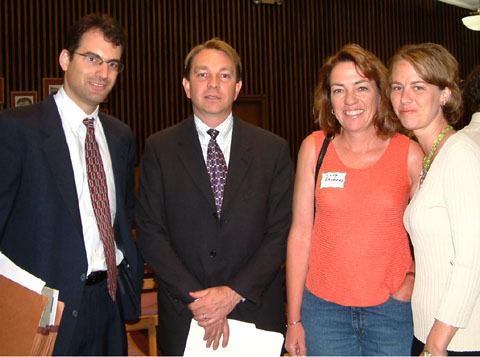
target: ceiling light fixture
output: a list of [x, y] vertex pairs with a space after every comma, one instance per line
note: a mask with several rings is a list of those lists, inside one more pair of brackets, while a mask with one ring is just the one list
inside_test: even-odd
[[477, 10], [477, 11], [470, 13], [469, 16], [463, 17], [462, 21], [465, 26], [470, 29], [476, 31], [480, 31], [480, 0], [437, 0], [451, 5], [452, 5], [472, 10]]
[[470, 13], [470, 16], [463, 17], [462, 20], [463, 24], [468, 28], [475, 31], [480, 31], [480, 8], [475, 12]]

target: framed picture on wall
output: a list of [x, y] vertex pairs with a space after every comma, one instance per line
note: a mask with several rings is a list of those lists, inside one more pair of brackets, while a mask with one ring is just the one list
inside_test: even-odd
[[0, 104], [4, 104], [5, 103], [4, 86], [4, 78], [2, 77], [0, 77]]
[[11, 94], [11, 106], [12, 108], [30, 105], [36, 103], [37, 101], [37, 91], [12, 91]]
[[44, 79], [43, 77], [43, 98], [45, 99], [51, 94], [57, 92], [62, 85], [63, 83], [63, 78], [49, 78], [45, 77]]

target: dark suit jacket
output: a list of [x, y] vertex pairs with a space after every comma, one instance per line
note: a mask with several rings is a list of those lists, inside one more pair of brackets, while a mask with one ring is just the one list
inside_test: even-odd
[[[66, 302], [54, 354], [67, 354], [72, 339], [86, 278], [87, 262], [80, 215], [72, 165], [60, 117], [54, 100], [51, 96], [41, 103], [0, 113], [0, 166], [3, 171], [0, 177], [0, 250], [16, 264], [45, 281], [47, 285], [60, 290], [59, 300]], [[130, 266], [130, 273], [134, 277], [136, 294], [140, 292], [142, 275], [144, 268], [131, 234], [130, 226], [134, 202], [133, 191], [133, 166], [135, 151], [135, 143], [130, 129], [116, 118], [99, 113], [109, 147], [115, 179], [117, 212], [114, 227], [116, 243], [123, 252]], [[134, 319], [139, 313], [139, 307], [122, 303], [125, 318]]]
[[285, 258], [286, 243], [291, 217], [293, 170], [289, 151], [285, 140], [269, 132], [234, 118], [230, 158], [224, 196], [221, 220], [217, 219], [213, 195], [193, 116], [174, 126], [155, 134], [147, 141], [141, 167], [139, 192], [136, 209], [137, 241], [145, 259], [159, 280], [159, 314], [161, 333], [160, 344], [168, 343], [163, 335], [172, 332], [185, 334], [192, 316], [186, 305], [193, 301], [188, 292], [215, 286], [227, 285], [248, 300], [237, 305], [229, 317], [254, 323], [260, 328], [284, 332], [285, 319], [282, 264]]

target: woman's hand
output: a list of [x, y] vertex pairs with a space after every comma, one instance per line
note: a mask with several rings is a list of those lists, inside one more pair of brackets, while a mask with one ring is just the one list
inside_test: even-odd
[[291, 356], [306, 356], [307, 352], [305, 342], [305, 332], [302, 323], [296, 323], [298, 324], [288, 326], [287, 332], [286, 336], [285, 347]]
[[408, 272], [410, 273], [407, 273], [405, 278], [403, 282], [397, 291], [393, 292], [391, 296], [396, 299], [402, 301], [410, 301], [412, 295], [415, 278], [414, 277], [414, 273], [412, 272]]

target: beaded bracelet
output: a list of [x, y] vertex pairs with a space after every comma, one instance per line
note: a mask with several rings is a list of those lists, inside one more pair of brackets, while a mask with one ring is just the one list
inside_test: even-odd
[[302, 322], [303, 321], [299, 320], [297, 321], [296, 321], [289, 323], [286, 325], [284, 325], [288, 328], [290, 326], [292, 326], [298, 324]]

